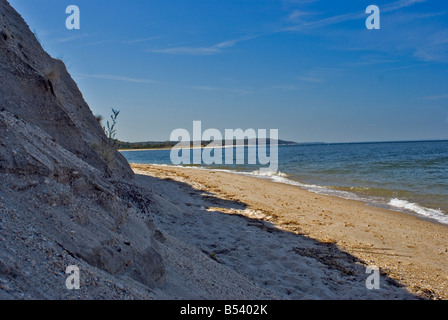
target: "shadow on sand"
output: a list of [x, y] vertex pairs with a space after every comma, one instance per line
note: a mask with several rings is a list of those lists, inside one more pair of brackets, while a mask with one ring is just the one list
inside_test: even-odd
[[[400, 299], [426, 299], [432, 296], [423, 297], [412, 294], [404, 286], [380, 270], [380, 290], [368, 290], [365, 283], [371, 274], [365, 272], [368, 263], [344, 251], [334, 243], [321, 242], [302, 234], [286, 231], [267, 221], [249, 216], [245, 213], [250, 209], [244, 202], [223, 199], [212, 192], [195, 188], [190, 184], [167, 178], [159, 178], [143, 175], [136, 175], [136, 179], [139, 184], [164, 198], [179, 207], [182, 213], [174, 218], [162, 212], [154, 212], [154, 219], [158, 228], [163, 232], [164, 230], [184, 239], [200, 249], [210, 258], [244, 275], [268, 290], [280, 291], [282, 299], [301, 299], [295, 292], [300, 289], [300, 283], [295, 284], [289, 280], [289, 285], [275, 287], [272, 282], [263, 280], [268, 264], [285, 265], [272, 272], [292, 274], [294, 260], [302, 265], [311, 259], [310, 266], [317, 266], [324, 271], [327, 278], [321, 281], [328, 284], [329, 291], [341, 286], [348, 286], [362, 295], [348, 297], [344, 295], [335, 298], [360, 300], [369, 299], [387, 300]], [[302, 268], [297, 279], [313, 279], [317, 276], [315, 270]], [[259, 237], [256, 242], [245, 241], [244, 232], [256, 233]], [[245, 259], [236, 259], [235, 251], [242, 251], [241, 246], [247, 249], [238, 256], [245, 256]], [[275, 242], [281, 244], [279, 248], [267, 248]], [[272, 250], [272, 254], [263, 255], [262, 252]], [[234, 228], [225, 233], [224, 228]], [[333, 284], [331, 277], [338, 278]], [[234, 239], [228, 239], [231, 233]], [[261, 265], [259, 259], [265, 259]]]

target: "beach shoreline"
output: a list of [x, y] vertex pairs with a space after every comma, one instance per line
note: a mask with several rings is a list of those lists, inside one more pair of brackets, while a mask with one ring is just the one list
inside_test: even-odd
[[[320, 242], [333, 244], [368, 265], [378, 266], [383, 274], [405, 286], [409, 292], [433, 299], [448, 299], [448, 226], [440, 224], [397, 211], [368, 206], [364, 202], [315, 193], [296, 186], [261, 178], [218, 171], [169, 166], [130, 164], [136, 174], [155, 177], [188, 185], [204, 193], [210, 194], [221, 199], [245, 205], [251, 219], [256, 211], [255, 218], [269, 223], [281, 230], [308, 237]], [[206, 209], [231, 214], [226, 208], [206, 207]]]

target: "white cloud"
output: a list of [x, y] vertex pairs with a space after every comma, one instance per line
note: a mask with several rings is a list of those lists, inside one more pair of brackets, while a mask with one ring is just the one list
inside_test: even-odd
[[297, 79], [303, 82], [312, 83], [322, 83], [326, 82], [326, 80], [320, 77], [312, 76], [298, 76]]
[[160, 36], [155, 36], [153, 37], [141, 38], [130, 40], [125, 41], [125, 43], [130, 44], [142, 43], [154, 40], [159, 39], [162, 37]]
[[346, 63], [345, 65], [349, 67], [361, 67], [365, 66], [378, 65], [392, 63], [396, 62], [395, 60], [387, 59], [383, 58], [379, 56], [362, 56], [359, 61], [355, 61]]
[[395, 2], [394, 2], [380, 7], [382, 12], [388, 12], [395, 11], [402, 8], [407, 7], [420, 3], [426, 2], [428, 0], [400, 0]]
[[193, 86], [192, 89], [206, 91], [222, 91], [226, 92], [235, 93], [239, 95], [244, 95], [252, 93], [252, 91], [240, 89], [228, 88], [221, 87], [205, 86]]
[[80, 74], [81, 77], [86, 78], [102, 79], [107, 80], [121, 81], [125, 82], [140, 83], [146, 83], [161, 84], [162, 82], [149, 79], [139, 78], [124, 76], [108, 74]]
[[442, 95], [438, 95], [428, 96], [420, 98], [422, 100], [435, 100], [448, 99], [448, 94], [444, 94]]
[[87, 34], [79, 34], [75, 35], [69, 36], [63, 38], [55, 39], [54, 42], [57, 43], [65, 43], [81, 39], [90, 36]]
[[287, 20], [292, 22], [296, 22], [296, 23], [301, 21], [303, 17], [311, 15], [315, 15], [317, 13], [312, 12], [308, 12], [303, 10], [299, 10], [295, 9], [287, 16]]
[[256, 38], [262, 36], [261, 34], [254, 36], [248, 36], [236, 39], [221, 42], [211, 46], [200, 46], [196, 47], [188, 46], [182, 46], [169, 48], [159, 49], [155, 49], [149, 50], [150, 52], [170, 54], [187, 55], [212, 55], [216, 54], [221, 53], [223, 49], [233, 47], [238, 43]]
[[177, 47], [161, 49], [156, 49], [150, 50], [150, 52], [161, 53], [171, 54], [186, 55], [211, 55], [216, 54], [220, 52], [219, 48], [214, 47], [216, 46], [208, 47], [190, 47], [184, 46], [182, 47]]
[[275, 85], [271, 86], [266, 90], [274, 90], [291, 91], [298, 91], [305, 90], [309, 88], [309, 86], [302, 85], [286, 84], [282, 84], [278, 85]]
[[124, 44], [132, 45], [133, 44], [142, 43], [154, 40], [161, 38], [162, 37], [156, 36], [155, 37], [141, 38], [129, 40], [124, 40], [110, 39], [94, 41], [86, 43], [81, 44], [81, 46], [93, 46], [111, 43]]
[[327, 82], [329, 78], [330, 78], [336, 74], [341, 72], [340, 68], [329, 67], [331, 68], [325, 67], [316, 67], [318, 68], [311, 69], [296, 77], [296, 79], [302, 82], [310, 84], [314, 84], [323, 83]]

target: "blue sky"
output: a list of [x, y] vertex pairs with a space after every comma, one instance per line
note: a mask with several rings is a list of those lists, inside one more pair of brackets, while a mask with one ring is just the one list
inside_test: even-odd
[[[191, 131], [193, 120], [201, 120], [204, 128], [279, 129], [279, 138], [303, 142], [315, 141], [336, 142], [448, 139], [448, 2], [435, 0], [351, 1], [285, 0], [124, 0], [8, 0], [23, 17], [37, 35], [43, 46], [51, 55], [64, 61], [94, 113], [108, 117], [112, 107], [120, 110], [117, 138], [126, 141], [168, 140], [172, 130], [180, 127]], [[81, 11], [81, 27], [78, 31], [65, 29], [66, 6], [76, 4]], [[367, 30], [365, 23], [368, 16], [364, 10], [374, 3], [381, 10], [381, 30]]]

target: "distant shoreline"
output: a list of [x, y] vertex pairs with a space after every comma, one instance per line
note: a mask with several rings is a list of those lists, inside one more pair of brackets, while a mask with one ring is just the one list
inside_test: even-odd
[[[194, 147], [187, 147], [189, 146], [179, 147], [173, 146], [173, 147], [153, 148], [132, 149], [118, 149], [117, 151], [121, 152], [126, 151], [142, 151], [161, 150], [182, 149], [204, 149], [219, 148], [240, 147], [247, 147], [248, 145], [219, 145], [214, 146], [206, 145], [208, 146]], [[280, 144], [277, 146], [288, 146], [295, 145], [297, 144]], [[250, 145], [248, 146], [257, 146], [255, 145]], [[269, 144], [265, 145], [269, 147]]]
[[129, 151], [148, 151], [155, 150], [153, 151], [160, 150], [169, 150], [172, 148], [170, 147], [165, 147], [163, 148], [150, 148], [134, 149], [117, 149], [118, 152]]
[[[278, 146], [302, 146], [325, 145], [335, 145], [358, 144], [367, 144], [400, 143], [427, 142], [448, 142], [448, 139], [434, 139], [430, 140], [413, 140], [381, 141], [377, 141], [355, 142], [307, 142], [285, 143], [279, 143]], [[143, 148], [135, 148], [124, 149], [122, 148], [116, 150], [120, 152], [127, 151], [138, 151], [161, 150], [167, 150], [171, 149], [175, 147], [175, 146], [165, 147]], [[223, 146], [214, 146], [213, 148], [226, 147], [231, 147], [225, 145]], [[208, 145], [200, 147], [203, 148], [212, 148]], [[198, 147], [189, 147], [189, 149], [195, 149]], [[244, 146], [242, 145], [237, 145], [235, 147]]]
[[[178, 147], [172, 146], [174, 147], [155, 148], [151, 148], [135, 149], [118, 149], [117, 151], [121, 152], [124, 151], [143, 151], [162, 150], [181, 149], [191, 149], [189, 150], [195, 149], [199, 149], [218, 148], [222, 148], [233, 147], [231, 146], [221, 146], [217, 145], [219, 146], [211, 146], [191, 147], [186, 146], [182, 147]], [[238, 145], [236, 146], [232, 146], [235, 147], [241, 147], [245, 145]]]

